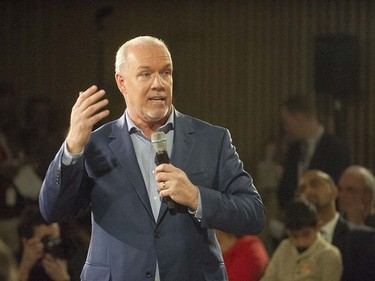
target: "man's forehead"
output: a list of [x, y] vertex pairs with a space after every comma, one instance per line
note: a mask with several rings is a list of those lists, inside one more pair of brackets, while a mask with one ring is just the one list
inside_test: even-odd
[[147, 54], [139, 56], [137, 56], [134, 54], [130, 54], [129, 59], [129, 64], [136, 68], [137, 69], [148, 68], [152, 68], [156, 67], [161, 68], [168, 67], [172, 67], [172, 61], [169, 55], [163, 54]]
[[300, 179], [300, 183], [313, 182], [311, 181], [318, 182], [325, 182], [326, 180], [327, 179], [323, 176], [325, 175], [318, 172], [306, 172], [306, 173], [302, 175]]
[[302, 175], [298, 184], [298, 187], [301, 188], [304, 186], [308, 185], [316, 187], [328, 188], [332, 188], [334, 187], [334, 183], [330, 180], [329, 176], [323, 172], [318, 172], [314, 173], [315, 172], [307, 174]]
[[137, 63], [138, 66], [150, 65], [156, 63], [158, 63], [168, 65], [172, 65], [172, 62], [169, 56], [165, 55], [161, 55], [157, 56], [148, 56], [136, 57], [135, 59]]
[[131, 47], [130, 46], [128, 54], [129, 58], [133, 57], [136, 60], [171, 60], [171, 57], [169, 52], [165, 47], [156, 45], [139, 45]]

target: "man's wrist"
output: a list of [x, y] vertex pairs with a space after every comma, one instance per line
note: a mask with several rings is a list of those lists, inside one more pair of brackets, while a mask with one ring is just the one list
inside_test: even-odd
[[193, 208], [189, 207], [188, 209], [188, 212], [196, 218], [200, 220], [202, 217], [202, 210], [200, 192], [198, 186], [195, 186], [196, 190], [196, 197], [193, 205], [197, 207]]
[[67, 145], [67, 141], [65, 139], [64, 145], [64, 149], [62, 157], [62, 163], [65, 165], [71, 165], [75, 164], [78, 160], [83, 154], [83, 149], [80, 153], [76, 154], [73, 154], [68, 151]]

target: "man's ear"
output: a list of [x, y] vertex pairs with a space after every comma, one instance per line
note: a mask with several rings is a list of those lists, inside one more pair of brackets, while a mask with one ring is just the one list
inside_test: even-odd
[[337, 198], [339, 194], [339, 188], [335, 185], [334, 184], [331, 188], [331, 192], [334, 199], [338, 199]]
[[125, 80], [124, 76], [118, 73], [115, 73], [115, 79], [118, 87], [121, 93], [124, 94], [126, 93]]

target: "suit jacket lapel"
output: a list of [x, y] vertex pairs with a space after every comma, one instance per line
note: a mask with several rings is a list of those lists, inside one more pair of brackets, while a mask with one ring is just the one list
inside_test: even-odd
[[124, 172], [131, 183], [134, 189], [144, 206], [147, 210], [153, 221], [154, 221], [154, 218], [149, 200], [148, 194], [146, 188], [141, 171], [139, 167], [137, 159], [135, 154], [133, 145], [129, 134], [127, 125], [125, 119], [125, 115], [124, 115], [116, 121], [113, 125], [112, 132], [110, 136], [111, 141], [109, 143], [110, 148], [117, 158]]
[[175, 130], [174, 141], [171, 158], [171, 163], [180, 169], [185, 170], [190, 158], [191, 153], [193, 149], [195, 142], [194, 131], [188, 119], [182, 114], [177, 111], [176, 110], [175, 126]]

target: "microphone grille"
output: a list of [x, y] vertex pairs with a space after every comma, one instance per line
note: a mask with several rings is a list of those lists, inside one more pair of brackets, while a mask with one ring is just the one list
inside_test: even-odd
[[165, 133], [161, 131], [160, 132], [158, 131], [159, 132], [154, 132], [151, 136], [151, 141], [155, 151], [158, 153], [167, 150], [167, 139]]

